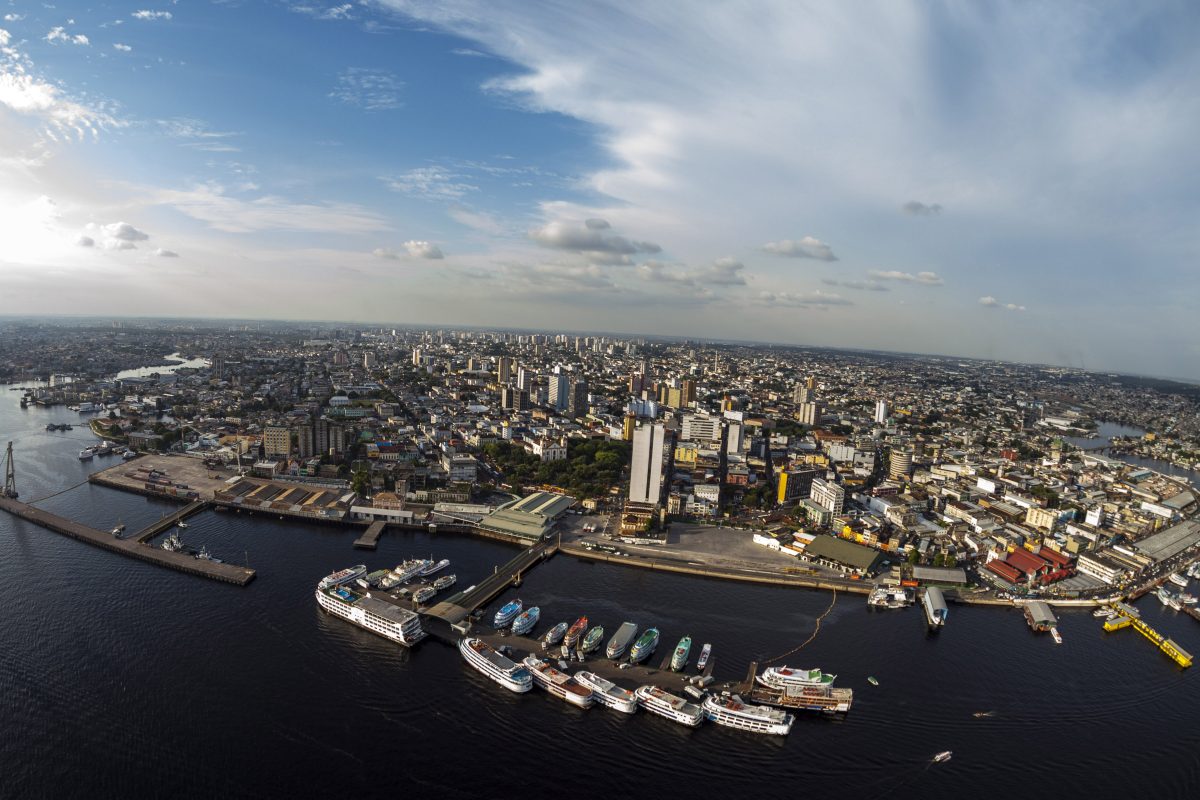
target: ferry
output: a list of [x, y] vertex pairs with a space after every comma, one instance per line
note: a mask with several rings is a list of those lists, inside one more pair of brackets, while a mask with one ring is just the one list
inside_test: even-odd
[[634, 693], [639, 704], [649, 712], [662, 716], [690, 727], [696, 727], [700, 725], [705, 715], [701, 707], [669, 693], [656, 686], [649, 685], [639, 687]]
[[540, 607], [532, 607], [520, 614], [512, 623], [512, 632], [517, 635], [523, 635], [531, 631], [538, 621], [540, 617]]
[[436, 596], [437, 590], [431, 586], [422, 586], [413, 593], [413, 600], [415, 603], [422, 604]]
[[625, 653], [631, 642], [633, 642], [637, 634], [638, 628], [635, 623], [626, 621], [622, 624], [616, 633], [610, 640], [606, 649], [606, 654], [609, 659], [617, 660]]
[[440, 591], [448, 588], [456, 583], [456, 575], [452, 574], [441, 577], [435, 580], [432, 585], [435, 590]]
[[429, 563], [425, 560], [409, 559], [400, 564], [386, 577], [382, 580], [381, 584], [382, 588], [389, 589], [406, 582], [419, 575], [422, 569]]
[[581, 708], [589, 708], [593, 702], [593, 690], [577, 681], [567, 673], [559, 670], [532, 654], [524, 659], [523, 664], [532, 676], [534, 682], [555, 696]]
[[588, 626], [588, 620], [586, 616], [582, 616], [575, 621], [570, 627], [566, 633], [563, 642], [564, 647], [571, 647], [575, 645], [584, 634]]
[[685, 636], [679, 642], [671, 658], [670, 667], [673, 671], [681, 671], [686, 667], [689, 657], [692, 640], [690, 636]]
[[[366, 566], [361, 564], [353, 567], [337, 571], [322, 579], [318, 585], [318, 590], [324, 590], [337, 585], [348, 583], [360, 577], [366, 573]], [[176, 537], [173, 533], [172, 537], [168, 537], [168, 541]], [[164, 549], [175, 549], [166, 547], [166, 542], [164, 542]]]
[[506, 627], [520, 614], [523, 609], [523, 605], [521, 599], [516, 599], [502, 606], [496, 613], [494, 617], [493, 624], [495, 628], [502, 628]]
[[922, 601], [928, 625], [932, 628], [939, 629], [944, 626], [948, 614], [948, 610], [941, 590], [937, 587], [931, 586], [926, 589]]
[[702, 708], [707, 718], [720, 725], [747, 731], [766, 734], [784, 736], [788, 735], [794, 722], [794, 715], [764, 705], [746, 704], [735, 696], [726, 696], [716, 697], [709, 695], [702, 700]]
[[341, 584], [324, 585], [328, 578], [319, 583], [316, 592], [316, 599], [323, 609], [356, 625], [390, 640], [406, 646], [411, 646], [426, 636], [421, 626], [419, 615], [415, 613], [373, 597], [369, 594], [357, 595]]
[[1186, 588], [1188, 584], [1188, 579], [1184, 576], [1177, 572], [1178, 573], [1173, 573], [1168, 576], [1169, 581], [1182, 588]]
[[880, 586], [873, 589], [867, 598], [868, 606], [874, 608], [887, 608], [892, 609], [905, 607], [912, 604], [912, 599], [903, 587], [890, 587]]
[[623, 713], [634, 714], [637, 709], [637, 699], [634, 693], [590, 671], [580, 671], [573, 676], [579, 684], [592, 690], [593, 698], [596, 702]]
[[653, 627], [646, 630], [636, 642], [633, 646], [630, 652], [630, 663], [639, 663], [646, 660], [655, 650], [659, 642], [659, 633], [658, 629]]
[[579, 652], [586, 654], [592, 652], [599, 648], [605, 633], [603, 626], [595, 626], [584, 636], [582, 641], [579, 646]]
[[562, 639], [568, 628], [568, 623], [564, 622], [560, 622], [552, 627], [542, 638], [542, 649], [546, 650], [562, 641]]
[[90, 460], [94, 457], [94, 452], [89, 448], [80, 451], [78, 455], [79, 460]]
[[784, 667], [768, 667], [757, 679], [760, 683], [768, 687], [779, 690], [784, 690], [790, 687], [830, 687], [836, 679], [836, 675], [824, 673], [818, 668], [804, 670]]
[[450, 559], [442, 559], [434, 564], [430, 559], [426, 561], [419, 574], [422, 576], [426, 576], [434, 574], [444, 569], [450, 565]]
[[513, 692], [522, 693], [531, 691], [533, 680], [529, 671], [509, 659], [478, 638], [463, 638], [459, 644], [459, 651], [466, 662], [484, 675]]
[[705, 643], [702, 648], [701, 652], [696, 665], [697, 670], [702, 672], [706, 668], [711, 654], [712, 648], [711, 644]]

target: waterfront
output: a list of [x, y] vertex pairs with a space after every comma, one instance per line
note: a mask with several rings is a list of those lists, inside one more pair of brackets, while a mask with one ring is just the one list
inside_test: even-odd
[[[561, 791], [566, 773], [579, 776], [574, 792], [589, 797], [667, 786], [689, 794], [742, 789], [753, 779], [761, 796], [792, 796], [797, 789], [840, 796], [1002, 796], [1015, 788], [981, 789], [980, 781], [1000, 764], [1025, 764], [1055, 778], [1020, 787], [1026, 796], [1061, 796], [1062, 786], [1089, 796], [1184, 796], [1198, 788], [1195, 680], [1131, 631], [1105, 635], [1088, 612], [1062, 612], [1063, 647], [1031, 633], [1015, 610], [954, 607], [946, 630], [927, 637], [918, 610], [870, 613], [859, 596], [841, 595], [814, 643], [787, 662], [837, 672], [839, 685], [855, 689], [855, 708], [843, 720], [802, 716], [784, 742], [707, 726], [693, 732], [644, 713], [629, 718], [598, 707], [582, 713], [539, 691], [514, 697], [463, 665], [454, 650], [429, 639], [410, 652], [320, 612], [312, 598], [313, 583], [333, 568], [361, 561], [382, 568], [413, 554], [449, 557], [462, 586], [475, 582], [517, 552], [511, 547], [462, 535], [388, 534], [375, 554], [352, 550], [355, 532], [210, 511], [193, 519], [185, 538], [232, 562], [247, 557], [261, 577], [243, 590], [136, 563], [2, 516], [0, 538], [8, 552], [0, 571], [5, 603], [2, 693], [9, 711], [0, 757], [6, 795], [60, 797], [80, 794], [84, 774], [89, 795], [257, 796], [307, 793], [318, 784], [372, 797], [420, 786], [428, 795], [458, 797]], [[743, 585], [587, 563], [559, 556], [531, 573], [516, 594], [544, 611], [540, 630], [583, 613], [612, 630], [625, 619], [662, 628], [664, 648], [686, 633], [714, 645], [718, 679], [740, 680], [750, 659], [775, 656], [802, 643], [829, 602], [829, 593]], [[19, 411], [15, 394], [0, 394], [0, 439], [16, 441], [22, 498], [34, 499], [78, 483], [105, 463], [79, 462], [75, 455], [86, 431], [47, 435], [44, 424], [78, 417], [62, 409]], [[122, 521], [135, 530], [178, 505], [85, 484], [44, 502], [45, 508], [98, 525]], [[1148, 598], [1138, 604], [1154, 627], [1196, 651], [1200, 625]], [[928, 757], [942, 749], [955, 750], [953, 762], [928, 768]], [[1110, 771], [1117, 749], [1137, 770]], [[972, 718], [979, 710], [996, 710], [993, 719]]]

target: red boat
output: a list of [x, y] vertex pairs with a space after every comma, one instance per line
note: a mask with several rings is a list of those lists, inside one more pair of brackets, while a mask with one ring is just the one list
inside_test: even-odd
[[563, 642], [564, 646], [572, 648], [588, 628], [588, 618], [584, 616], [576, 620], [570, 627], [565, 635]]

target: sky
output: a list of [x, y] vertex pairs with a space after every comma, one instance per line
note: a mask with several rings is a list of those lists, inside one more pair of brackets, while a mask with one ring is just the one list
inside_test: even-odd
[[1193, 2], [746, 2], [706, 3], [364, 0], [187, 0], [125, 3], [0, 1], [0, 312], [274, 318], [637, 333], [948, 354], [1200, 379], [1200, 147], [1200, 6]]

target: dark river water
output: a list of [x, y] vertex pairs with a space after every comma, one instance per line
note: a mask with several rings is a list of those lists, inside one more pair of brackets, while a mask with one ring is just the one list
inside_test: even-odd
[[[461, 585], [470, 585], [516, 552], [506, 545], [455, 535], [385, 535], [375, 554], [352, 550], [353, 532], [212, 511], [193, 519], [184, 539], [232, 562], [247, 559], [260, 575], [247, 589], [223, 585], [124, 559], [0, 514], [0, 797], [569, 797], [1142, 798], [1197, 797], [1200, 788], [1200, 671], [1179, 669], [1132, 629], [1106, 635], [1088, 612], [1059, 612], [1064, 646], [1030, 632], [1015, 610], [953, 607], [945, 631], [929, 637], [916, 610], [869, 613], [861, 596], [839, 596], [817, 639], [786, 663], [834, 672], [856, 693], [853, 710], [843, 720], [801, 716], [786, 741], [711, 726], [690, 730], [643, 712], [630, 717], [601, 708], [579, 711], [539, 691], [516, 697], [464, 666], [454, 649], [429, 639], [410, 652], [319, 611], [313, 584], [332, 569], [364, 561], [374, 570], [414, 555], [448, 557]], [[543, 626], [584, 613], [612, 631], [623, 619], [660, 627], [668, 646], [686, 633], [713, 645], [718, 679], [741, 679], [750, 659], [775, 657], [805, 641], [831, 595], [659, 574], [557, 557], [529, 574], [519, 596], [542, 609]], [[0, 386], [0, 443], [14, 440], [21, 498], [35, 499], [67, 489], [39, 505], [105, 529], [120, 520], [134, 530], [176, 506], [79, 482], [113, 460], [78, 461], [88, 430], [46, 434], [45, 423], [81, 419], [65, 409], [18, 409], [19, 393]], [[1200, 624], [1147, 598], [1139, 606], [1152, 625], [1200, 655]], [[951, 762], [930, 766], [931, 755], [953, 749]]]

